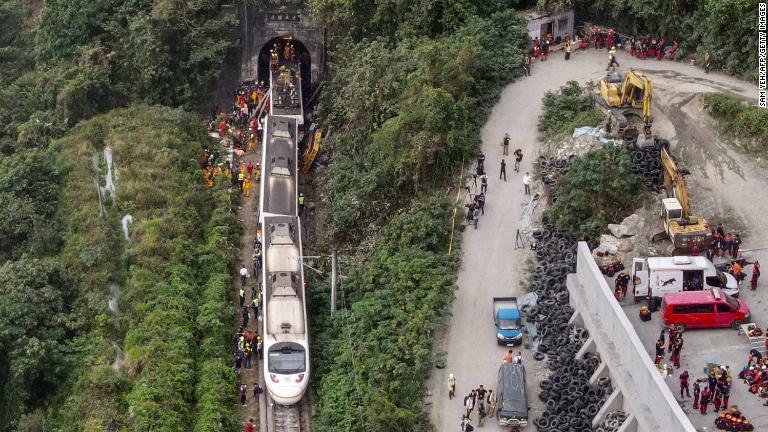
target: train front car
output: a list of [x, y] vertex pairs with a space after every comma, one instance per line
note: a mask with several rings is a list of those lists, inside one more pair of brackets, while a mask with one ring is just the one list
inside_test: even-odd
[[309, 380], [309, 352], [303, 270], [300, 263], [301, 257], [301, 241], [299, 221], [297, 217], [274, 216], [276, 217], [264, 217], [264, 245], [266, 250], [264, 268], [265, 283], [263, 287], [265, 302], [263, 322], [264, 348], [264, 373], [267, 389], [275, 403], [282, 405], [291, 405], [299, 402], [306, 390]]

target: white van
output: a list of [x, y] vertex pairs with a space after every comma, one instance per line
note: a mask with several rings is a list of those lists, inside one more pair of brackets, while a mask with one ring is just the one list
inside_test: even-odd
[[721, 288], [723, 292], [737, 298], [739, 291], [738, 283], [732, 275], [717, 270], [712, 262], [702, 256], [676, 256], [674, 257], [660, 257], [634, 258], [632, 266], [632, 279], [634, 286], [634, 294], [636, 302], [647, 298], [649, 289], [654, 297], [662, 297], [665, 293], [687, 291], [693, 291], [713, 288]]

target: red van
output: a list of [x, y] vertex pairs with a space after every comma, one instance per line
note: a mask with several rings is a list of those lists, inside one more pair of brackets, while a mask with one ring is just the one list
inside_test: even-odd
[[743, 300], [734, 298], [726, 294], [719, 289], [715, 288], [710, 290], [696, 291], [686, 291], [674, 293], [668, 293], [664, 295], [661, 308], [663, 324], [668, 327], [673, 327], [679, 332], [695, 328], [717, 328], [730, 327], [736, 329], [742, 324], [751, 320], [751, 313]]

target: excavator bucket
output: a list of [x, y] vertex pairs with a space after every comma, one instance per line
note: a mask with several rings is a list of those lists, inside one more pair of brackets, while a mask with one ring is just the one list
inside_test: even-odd
[[670, 238], [667, 232], [666, 231], [662, 231], [653, 235], [651, 239], [651, 243], [657, 243], [665, 240], [669, 240]]

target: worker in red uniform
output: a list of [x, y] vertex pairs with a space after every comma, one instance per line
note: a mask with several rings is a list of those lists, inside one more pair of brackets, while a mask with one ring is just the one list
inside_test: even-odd
[[225, 138], [229, 127], [225, 119], [222, 119], [219, 124], [219, 134], [221, 139]]
[[693, 392], [694, 393], [693, 400], [693, 409], [698, 409], [699, 407], [699, 400], [701, 388], [700, 387], [699, 380], [694, 381]]
[[699, 406], [701, 415], [706, 415], [707, 413], [707, 407], [710, 401], [711, 393], [708, 387], [705, 387], [701, 393]]
[[679, 378], [680, 384], [680, 390], [681, 398], [685, 397], [684, 394], [688, 397], [690, 397], [689, 382], [689, 374], [687, 370], [680, 374]]
[[[759, 261], [756, 261], [753, 266], [752, 276], [751, 281], [751, 289], [754, 290], [758, 287], [757, 286], [758, 280], [760, 276], [760, 266]], [[767, 338], [766, 343], [768, 343], [768, 339]]]

